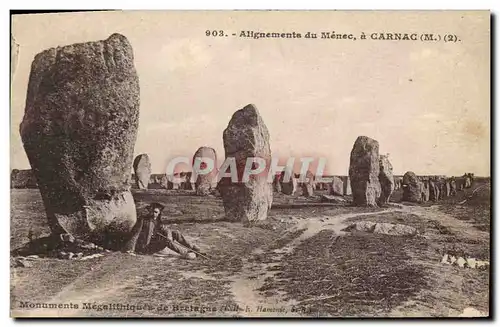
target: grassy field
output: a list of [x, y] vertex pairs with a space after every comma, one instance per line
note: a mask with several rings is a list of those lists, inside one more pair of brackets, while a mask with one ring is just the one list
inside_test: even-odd
[[[151, 256], [133, 255], [116, 252], [107, 253], [102, 257], [86, 261], [45, 258], [34, 260], [31, 268], [11, 268], [11, 313], [16, 316], [84, 316], [107, 317], [171, 316], [228, 317], [318, 316], [333, 317], [368, 316], [372, 317], [405, 316], [436, 317], [457, 316], [469, 307], [489, 313], [489, 270], [467, 269], [440, 263], [444, 254], [476, 257], [485, 260], [490, 259], [490, 181], [482, 181], [484, 187], [472, 194], [472, 189], [461, 191], [455, 198], [445, 200], [435, 205], [415, 206], [394, 205], [387, 208], [366, 208], [320, 203], [319, 198], [276, 195], [268, 220], [251, 227], [225, 221], [221, 199], [213, 196], [199, 198], [188, 192], [181, 193], [163, 190], [133, 191], [139, 214], [149, 202], [158, 201], [166, 205], [165, 214], [173, 229], [179, 230], [209, 255], [211, 259], [184, 260], [172, 253]], [[15, 249], [28, 241], [28, 232], [31, 228], [39, 237], [48, 234], [43, 205], [38, 190], [15, 189], [11, 191], [11, 248]], [[397, 236], [355, 231], [345, 232], [346, 227], [357, 221], [383, 222], [413, 226], [420, 232], [415, 236]], [[22, 308], [30, 303], [57, 303], [79, 305], [70, 309], [50, 309]], [[125, 309], [117, 305], [129, 305]], [[114, 303], [114, 308], [105, 306]]]

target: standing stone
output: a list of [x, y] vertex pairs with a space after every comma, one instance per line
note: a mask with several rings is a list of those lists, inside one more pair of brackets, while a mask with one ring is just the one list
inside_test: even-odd
[[451, 193], [451, 187], [449, 178], [444, 180], [443, 197], [449, 197]]
[[358, 206], [377, 206], [376, 200], [380, 197], [381, 189], [379, 178], [380, 167], [379, 160], [379, 144], [377, 141], [365, 136], [359, 136], [355, 142], [351, 152], [349, 174], [353, 195], [353, 203]]
[[133, 166], [135, 174], [135, 179], [137, 189], [146, 190], [148, 187], [149, 181], [151, 173], [151, 163], [148, 154], [140, 154], [134, 159]]
[[26, 153], [37, 179], [51, 230], [54, 235], [67, 233], [84, 240], [90, 239], [109, 248], [123, 248], [136, 220], [136, 210], [128, 182], [132, 165], [134, 146], [137, 134], [139, 111], [139, 82], [133, 61], [133, 50], [127, 39], [119, 34], [113, 34], [107, 40], [76, 44], [50, 49], [37, 54], [31, 66], [24, 117], [20, 127], [20, 133]]
[[341, 178], [337, 176], [332, 177], [332, 181], [330, 191], [330, 195], [344, 196], [344, 184]]
[[[217, 168], [216, 170], [217, 160], [216, 153], [214, 149], [209, 147], [200, 147], [195, 153], [193, 157], [193, 165], [196, 158], [207, 158], [212, 160], [214, 167], [210, 173], [202, 175], [203, 174], [199, 174], [196, 178], [195, 184], [196, 194], [204, 196], [209, 195], [211, 190], [213, 189], [214, 181], [216, 184], [217, 176]], [[207, 163], [202, 161], [200, 165], [200, 169], [205, 169], [207, 164]]]
[[421, 202], [422, 190], [423, 185], [414, 172], [409, 171], [404, 174], [402, 181], [403, 193], [402, 200], [410, 202]]
[[440, 195], [439, 188], [437, 184], [435, 179], [433, 177], [429, 177], [429, 200], [433, 201], [435, 202], [439, 200]]
[[379, 179], [381, 186], [381, 195], [379, 199], [379, 205], [384, 205], [388, 203], [391, 196], [394, 190], [395, 186], [392, 163], [391, 164], [387, 155], [380, 155], [380, 168]]
[[310, 171], [308, 170], [306, 173], [305, 179], [302, 183], [302, 192], [303, 196], [310, 197], [314, 195], [314, 174]]
[[281, 189], [283, 194], [288, 195], [295, 195], [296, 192], [298, 187], [298, 180], [295, 176], [294, 174], [291, 174], [288, 180], [285, 180], [285, 172], [282, 172], [281, 175], [280, 179], [281, 183]]
[[426, 178], [424, 178], [421, 182], [421, 202], [428, 202], [430, 199], [430, 187], [429, 180]]
[[275, 175], [273, 179], [273, 190], [278, 193], [280, 193], [282, 192], [281, 183], [281, 174], [275, 174]]
[[[271, 153], [269, 141], [269, 132], [257, 109], [254, 105], [250, 104], [235, 112], [223, 134], [223, 139], [226, 159], [231, 158], [235, 159], [238, 172], [238, 182], [232, 182], [230, 177], [225, 177], [220, 180], [219, 187], [223, 202], [227, 219], [233, 221], [241, 221], [246, 224], [260, 220], [265, 220], [272, 203], [273, 195], [271, 182], [268, 181], [268, 173], [271, 161]], [[257, 175], [251, 175], [249, 181], [243, 183], [242, 179], [244, 168], [248, 157], [258, 157], [264, 159], [266, 163], [266, 167], [262, 173]]]
[[343, 186], [343, 194], [348, 196], [352, 195], [351, 182], [349, 176], [342, 176]]
[[450, 196], [455, 196], [457, 193], [457, 182], [455, 177], [451, 177], [449, 183], [450, 181]]

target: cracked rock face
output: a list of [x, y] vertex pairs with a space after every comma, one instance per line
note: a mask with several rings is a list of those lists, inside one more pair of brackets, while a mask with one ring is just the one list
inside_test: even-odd
[[[223, 134], [223, 138], [226, 158], [234, 158], [238, 172], [238, 182], [233, 182], [231, 178], [225, 177], [221, 179], [218, 186], [222, 197], [227, 219], [234, 221], [240, 221], [246, 224], [254, 221], [265, 220], [272, 203], [273, 196], [272, 189], [272, 183], [268, 182], [268, 170], [270, 166], [271, 158], [271, 153], [269, 141], [269, 132], [264, 122], [257, 109], [254, 105], [250, 104], [235, 112]], [[248, 157], [257, 157], [262, 159], [267, 163], [263, 173], [256, 175], [251, 175], [249, 181], [245, 182], [242, 181], [243, 173]]]
[[54, 234], [69, 233], [83, 239], [91, 239], [110, 247], [120, 247], [136, 220], [135, 206], [128, 184], [137, 134], [139, 111], [139, 81], [133, 62], [133, 50], [125, 36], [113, 33], [107, 40], [75, 44], [46, 50], [36, 55], [31, 67], [24, 118], [20, 126], [20, 132], [23, 144], [40, 189], [51, 230]]

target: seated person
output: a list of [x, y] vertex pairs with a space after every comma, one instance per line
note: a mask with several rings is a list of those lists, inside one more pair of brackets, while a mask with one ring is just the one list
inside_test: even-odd
[[[131, 232], [132, 234], [131, 242], [132, 242], [131, 248], [135, 249], [135, 252], [143, 254], [152, 254], [162, 250], [168, 248], [178, 253], [185, 258], [193, 258], [197, 256], [188, 250], [192, 250], [199, 253], [200, 249], [196, 246], [189, 243], [180, 232], [169, 229], [166, 224], [163, 224], [161, 220], [161, 214], [164, 206], [158, 203], [151, 203], [147, 208], [149, 213], [144, 217], [139, 217]], [[185, 247], [183, 247], [175, 243], [177, 242]]]

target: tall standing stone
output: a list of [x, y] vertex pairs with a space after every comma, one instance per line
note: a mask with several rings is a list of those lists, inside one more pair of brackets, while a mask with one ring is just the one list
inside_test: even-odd
[[39, 185], [52, 234], [69, 233], [79, 238], [92, 240], [109, 248], [123, 247], [136, 220], [136, 210], [128, 182], [132, 165], [134, 146], [137, 134], [139, 111], [139, 82], [133, 61], [133, 50], [125, 36], [113, 33], [107, 40], [83, 43], [50, 49], [37, 54], [31, 66], [24, 118], [19, 128], [25, 150]]
[[[235, 112], [223, 134], [223, 139], [226, 159], [234, 157], [238, 171], [238, 182], [232, 182], [230, 177], [225, 177], [220, 180], [219, 187], [223, 202], [227, 219], [233, 221], [241, 221], [247, 224], [255, 221], [267, 219], [268, 210], [271, 206], [273, 197], [271, 181], [268, 181], [268, 175], [271, 159], [271, 153], [269, 141], [269, 132], [257, 109], [254, 105], [250, 104]], [[266, 169], [260, 175], [251, 175], [249, 181], [243, 182], [242, 178], [247, 159], [257, 157], [265, 160], [266, 164]]]
[[141, 154], [137, 156], [134, 161], [133, 166], [135, 175], [134, 175], [137, 188], [143, 190], [147, 190], [151, 173], [151, 163], [148, 154]]
[[379, 179], [380, 166], [379, 161], [379, 144], [377, 141], [365, 136], [359, 136], [355, 142], [351, 152], [349, 174], [353, 195], [353, 203], [358, 206], [377, 206], [377, 200], [380, 196], [381, 190]]
[[391, 196], [393, 192], [395, 187], [395, 183], [393, 173], [393, 167], [389, 160], [388, 155], [380, 155], [380, 168], [379, 179], [381, 187], [381, 195], [379, 199], [379, 205], [384, 205], [388, 203]]
[[410, 202], [420, 202], [422, 197], [422, 191], [424, 186], [422, 182], [418, 178], [414, 172], [409, 171], [404, 174], [402, 181], [403, 193], [402, 200]]
[[200, 158], [200, 169], [206, 169], [208, 163], [202, 160], [202, 158], [206, 158], [212, 161], [214, 166], [212, 170], [207, 174], [199, 174], [196, 176], [195, 187], [197, 195], [209, 195], [211, 190], [214, 188], [214, 183], [216, 186], [217, 172], [217, 167], [216, 169], [217, 162], [216, 151], [212, 148], [203, 146], [199, 148], [195, 153], [193, 157], [193, 164], [197, 158]]

